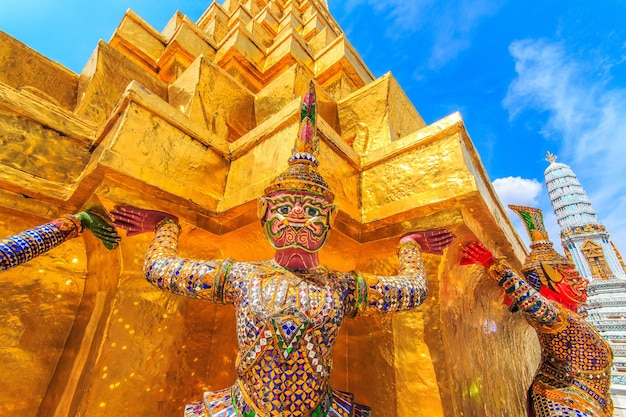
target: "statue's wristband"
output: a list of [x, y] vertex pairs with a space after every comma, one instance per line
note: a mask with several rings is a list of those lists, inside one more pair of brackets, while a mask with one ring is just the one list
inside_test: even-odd
[[486, 271], [490, 277], [497, 281], [499, 281], [503, 279], [510, 278], [513, 274], [509, 266], [505, 262], [504, 258], [499, 258], [494, 262], [486, 268]]
[[177, 220], [173, 218], [165, 218], [158, 222], [155, 226], [155, 231], [157, 231], [163, 226], [167, 224], [175, 224], [180, 232], [180, 226]]
[[65, 219], [69, 220], [75, 227], [78, 235], [80, 235], [84, 230], [86, 226], [83, 222], [83, 217], [79, 213], [75, 215], [73, 214], [66, 214], [62, 216]]

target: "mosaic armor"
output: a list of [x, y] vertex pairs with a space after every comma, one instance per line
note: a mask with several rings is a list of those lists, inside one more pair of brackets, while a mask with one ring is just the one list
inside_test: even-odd
[[178, 258], [179, 226], [173, 221], [163, 221], [157, 228], [156, 235], [149, 248], [144, 265], [147, 280], [159, 288], [190, 297], [217, 303], [230, 303], [235, 306], [237, 319], [238, 356], [235, 364], [238, 377], [234, 385], [222, 391], [206, 392], [203, 400], [186, 406], [185, 416], [365, 416], [371, 415], [370, 408], [355, 404], [351, 394], [332, 389], [329, 384], [332, 363], [331, 352], [343, 319], [378, 312], [384, 313], [407, 310], [420, 305], [426, 297], [427, 283], [419, 245], [411, 241], [400, 244], [398, 251], [400, 267], [398, 275], [389, 277], [351, 272], [340, 272], [321, 266], [301, 272], [288, 270], [271, 261], [237, 262], [230, 259], [208, 261]]
[[58, 246], [68, 240], [78, 236], [83, 230], [80, 220], [76, 216], [68, 214], [58, 219], [48, 223], [20, 233], [16, 235], [0, 240], [0, 272], [4, 271], [25, 263], [38, 256]]
[[613, 356], [610, 346], [593, 327], [577, 314], [546, 298], [524, 280], [512, 272], [507, 265], [500, 261], [488, 267], [487, 272], [524, 312], [528, 321], [537, 331], [542, 353], [541, 362], [528, 393], [529, 407], [529, 416], [546, 417], [611, 417], [613, 412], [613, 405], [609, 393], [609, 389]]

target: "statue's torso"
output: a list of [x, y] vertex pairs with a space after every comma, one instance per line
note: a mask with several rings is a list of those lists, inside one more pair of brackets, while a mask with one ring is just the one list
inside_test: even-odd
[[[576, 314], [570, 313], [562, 309], [557, 320], [553, 325], [538, 328], [539, 339], [543, 353], [542, 362], [534, 380], [532, 388], [537, 416], [568, 416], [567, 409], [589, 410], [589, 416], [610, 416], [612, 408], [609, 392], [612, 352], [610, 346], [592, 327]], [[549, 411], [550, 405], [541, 396], [560, 403], [566, 408], [555, 413]]]
[[293, 273], [267, 262], [233, 265], [230, 276], [236, 278], [231, 283], [233, 301], [236, 307], [239, 351], [236, 364], [239, 386], [247, 402], [273, 415], [306, 415], [321, 405], [321, 411], [329, 406], [330, 396], [329, 375], [332, 364], [331, 352], [344, 315], [352, 275], [340, 273], [321, 268], [310, 274]]

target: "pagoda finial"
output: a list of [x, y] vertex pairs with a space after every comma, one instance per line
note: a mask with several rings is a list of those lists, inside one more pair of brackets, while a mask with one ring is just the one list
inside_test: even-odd
[[551, 163], [555, 163], [557, 159], [557, 155], [553, 154], [549, 151], [547, 152], [546, 161], [547, 161]]

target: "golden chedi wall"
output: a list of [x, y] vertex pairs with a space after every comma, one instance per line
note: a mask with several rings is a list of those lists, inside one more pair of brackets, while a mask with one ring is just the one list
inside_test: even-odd
[[[0, 31], [0, 236], [8, 236], [95, 203], [109, 208], [122, 203], [171, 212], [182, 220], [181, 255], [200, 258], [231, 257], [241, 261], [271, 258], [273, 252], [262, 233], [256, 214], [256, 200], [274, 177], [284, 169], [298, 130], [300, 100], [311, 78], [315, 82], [319, 104], [320, 170], [334, 191], [340, 212], [320, 260], [332, 268], [390, 274], [397, 270], [396, 243], [403, 232], [445, 226], [459, 237], [443, 256], [425, 255], [430, 285], [428, 301], [414, 312], [347, 321], [334, 351], [333, 387], [353, 391], [358, 402], [371, 406], [376, 416], [524, 416], [525, 391], [539, 360], [535, 335], [520, 316], [511, 314], [502, 306], [499, 288], [475, 268], [458, 266], [461, 244], [478, 237], [517, 267], [526, 252], [499, 202], [458, 112], [427, 126], [390, 73], [375, 80], [321, 0], [226, 0], [222, 6], [213, 2], [195, 24], [179, 12], [160, 33], [129, 9], [109, 42], [100, 42], [81, 74], [74, 74]], [[2, 366], [0, 414], [23, 417], [102, 416], [181, 416], [185, 403], [200, 399], [204, 390], [224, 388], [234, 382], [235, 326], [232, 309], [161, 292], [146, 282], [141, 271], [144, 253], [152, 236], [124, 237], [120, 249], [108, 253], [96, 239], [86, 234], [25, 265], [0, 275], [0, 362]]]

